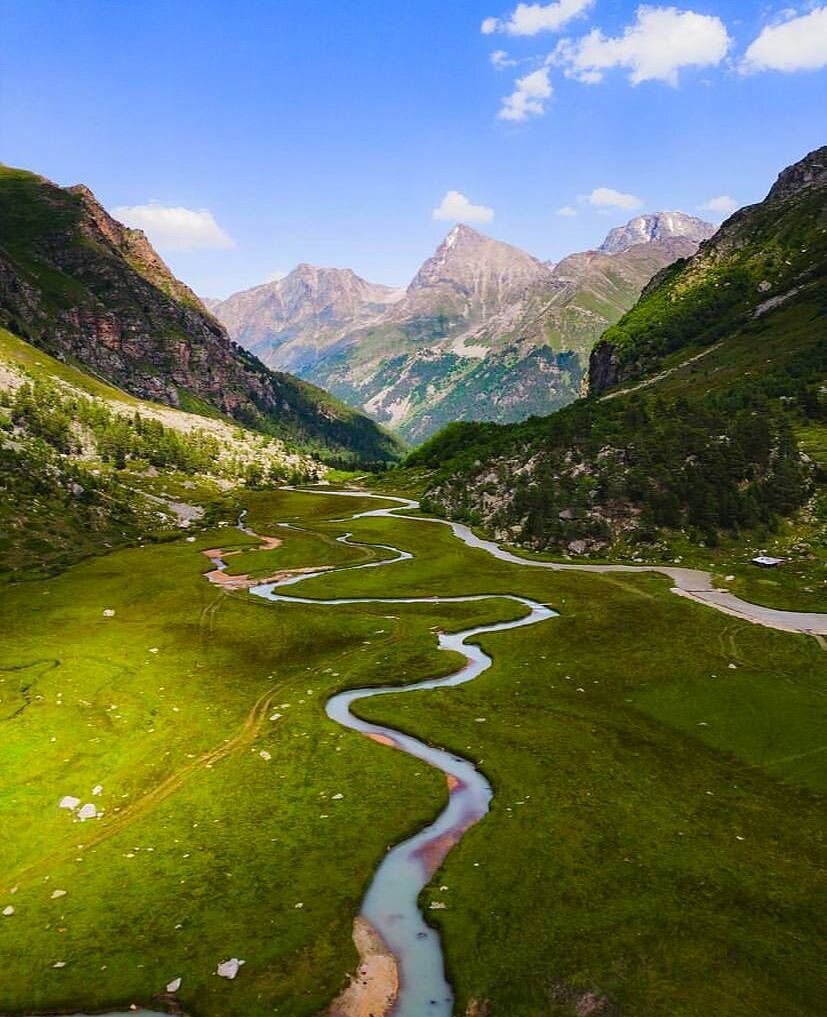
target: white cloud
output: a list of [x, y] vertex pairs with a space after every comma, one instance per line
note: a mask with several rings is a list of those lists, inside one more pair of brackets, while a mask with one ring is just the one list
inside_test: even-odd
[[593, 4], [595, 0], [558, 0], [549, 4], [532, 3], [519, 3], [511, 14], [503, 18], [489, 17], [482, 22], [481, 28], [482, 34], [491, 34], [501, 32], [516, 36], [532, 36], [544, 31], [557, 31], [570, 21], [586, 12]]
[[711, 199], [698, 206], [699, 210], [715, 213], [725, 217], [733, 213], [739, 206], [738, 202], [729, 195], [722, 195]]
[[160, 249], [182, 251], [186, 250], [230, 248], [234, 246], [234, 241], [217, 223], [212, 213], [206, 209], [194, 210], [183, 207], [167, 206], [152, 200], [149, 204], [130, 206], [119, 206], [112, 210], [113, 216], [128, 226], [144, 230], [152, 243]]
[[827, 6], [821, 6], [804, 15], [794, 17], [783, 23], [765, 27], [748, 48], [741, 66], [743, 73], [766, 70], [775, 70], [783, 72], [793, 72], [801, 70], [814, 70], [827, 66]]
[[496, 50], [490, 54], [490, 60], [493, 66], [497, 69], [502, 69], [518, 65], [517, 61], [509, 57], [508, 53], [504, 50]]
[[598, 83], [608, 69], [619, 67], [629, 69], [629, 81], [635, 85], [648, 80], [660, 80], [676, 86], [680, 69], [692, 66], [697, 67], [717, 65], [724, 59], [732, 42], [724, 24], [718, 17], [679, 10], [674, 7], [654, 7], [643, 5], [637, 8], [635, 23], [626, 27], [621, 37], [607, 37], [597, 28], [578, 40], [561, 40], [552, 59], [566, 68], [566, 74], [587, 83]]
[[576, 209], [569, 205], [567, 205], [558, 209], [556, 213], [558, 216], [567, 217], [572, 217], [577, 215]]
[[481, 223], [488, 223], [492, 221], [495, 213], [493, 209], [485, 206], [473, 204], [463, 193], [450, 189], [444, 196], [440, 205], [432, 211], [433, 220], [444, 220]]
[[633, 210], [641, 207], [643, 203], [639, 197], [610, 188], [600, 187], [594, 190], [584, 199], [592, 206], [596, 208], [607, 208], [614, 207], [629, 210]]
[[532, 116], [541, 116], [545, 111], [545, 101], [552, 96], [552, 88], [549, 78], [549, 69], [544, 67], [519, 79], [515, 83], [515, 90], [503, 99], [502, 106], [498, 114], [499, 119], [518, 121], [525, 120]]

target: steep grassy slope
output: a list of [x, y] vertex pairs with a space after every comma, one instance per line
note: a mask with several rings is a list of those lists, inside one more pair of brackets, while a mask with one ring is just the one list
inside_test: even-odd
[[56, 359], [0, 327], [0, 571], [23, 577], [37, 570], [54, 571], [83, 556], [139, 540], [166, 539], [195, 521], [233, 505], [232, 487], [318, 478], [325, 469], [311, 456], [291, 452], [280, 439], [245, 430], [225, 419], [209, 418], [140, 400]]
[[769, 544], [815, 568], [827, 555], [827, 507], [824, 502], [827, 356], [827, 160], [822, 149], [783, 174], [765, 202], [739, 212], [688, 262], [679, 262], [654, 281], [635, 308], [610, 330], [591, 356], [590, 398], [553, 415], [510, 427], [455, 425], [413, 454], [409, 463], [436, 471], [425, 503], [431, 508], [481, 524], [503, 540], [539, 551], [675, 558], [722, 545], [728, 553], [756, 552]]
[[613, 327], [609, 328], [593, 352], [590, 367], [590, 390], [598, 394], [614, 384], [648, 374], [668, 355], [733, 337], [750, 328], [755, 320], [790, 301], [797, 305], [812, 302], [822, 308], [827, 280], [827, 145], [783, 172], [763, 202], [742, 209], [733, 215], [690, 261], [673, 265], [653, 281], [638, 304]]
[[218, 412], [330, 459], [369, 462], [392, 459], [400, 454], [398, 442], [366, 417], [313, 386], [285, 374], [274, 373], [230, 341], [224, 329], [186, 286], [176, 280], [140, 231], [127, 229], [110, 217], [85, 186], [63, 189], [31, 173], [0, 166], [0, 324], [49, 352], [82, 365], [136, 395], [190, 410]]

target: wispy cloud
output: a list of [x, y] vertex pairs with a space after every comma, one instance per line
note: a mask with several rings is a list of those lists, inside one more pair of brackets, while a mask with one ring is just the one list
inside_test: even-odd
[[712, 198], [698, 206], [699, 210], [716, 214], [721, 218], [729, 216], [739, 207], [739, 203], [729, 195], [720, 195], [720, 196]]
[[556, 213], [558, 216], [567, 217], [573, 217], [577, 215], [577, 212], [575, 208], [569, 205], [567, 205], [558, 209]]
[[621, 192], [612, 188], [604, 187], [598, 187], [582, 199], [594, 208], [618, 208], [632, 210], [640, 208], [643, 203], [642, 199], [632, 194]]
[[558, 0], [547, 4], [534, 3], [534, 4], [519, 3], [511, 14], [501, 17], [489, 17], [482, 21], [481, 30], [483, 34], [503, 33], [515, 36], [533, 36], [544, 31], [558, 31], [573, 19], [583, 14], [593, 6], [594, 0]]
[[442, 220], [481, 223], [490, 223], [494, 218], [494, 210], [489, 207], [472, 203], [464, 194], [455, 190], [449, 190], [443, 198], [439, 206], [433, 210], [432, 215], [433, 220]]
[[827, 6], [821, 6], [801, 16], [794, 16], [782, 23], [766, 26], [748, 48], [740, 66], [743, 73], [771, 70], [789, 72], [820, 69], [827, 66]]
[[130, 206], [118, 206], [112, 210], [113, 216], [128, 226], [144, 230], [153, 244], [161, 250], [182, 251], [200, 249], [226, 249], [234, 246], [234, 241], [219, 225], [210, 211], [206, 209], [195, 210], [177, 206], [167, 206], [155, 201], [146, 204]]
[[504, 50], [496, 50], [490, 54], [490, 60], [493, 66], [497, 69], [503, 69], [517, 65], [518, 61], [510, 58], [508, 53]]
[[650, 80], [660, 80], [676, 86], [679, 72], [682, 68], [713, 66], [721, 63], [728, 51], [732, 41], [723, 22], [715, 16], [680, 10], [674, 7], [653, 7], [644, 5], [637, 9], [635, 22], [624, 29], [622, 36], [608, 37], [598, 28], [578, 40], [563, 39], [552, 56], [553, 62], [563, 66], [567, 75], [587, 83], [600, 83], [606, 71], [615, 68], [628, 69], [630, 82], [634, 85]]
[[545, 112], [547, 99], [552, 96], [552, 88], [549, 78], [549, 68], [543, 67], [519, 79], [515, 83], [514, 91], [503, 99], [502, 106], [498, 114], [499, 119], [514, 121], [522, 121], [534, 116], [540, 116]]

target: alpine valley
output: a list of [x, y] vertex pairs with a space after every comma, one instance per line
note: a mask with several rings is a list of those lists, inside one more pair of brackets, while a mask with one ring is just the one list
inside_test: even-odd
[[[827, 147], [785, 169], [764, 200], [735, 212], [718, 230], [678, 212], [639, 217], [611, 232], [601, 247], [551, 265], [460, 224], [401, 294], [347, 273], [302, 265], [286, 278], [209, 306], [178, 280], [141, 232], [118, 223], [84, 186], [64, 188], [26, 171], [0, 167], [0, 1014], [82, 1017], [812, 1017], [824, 1010], [825, 679], [827, 670]], [[418, 443], [410, 451], [379, 419]]]
[[688, 257], [715, 231], [712, 225], [678, 211], [640, 216], [611, 231], [598, 249], [570, 255], [556, 264], [543, 262], [509, 244], [488, 237], [465, 225], [455, 226], [404, 291], [367, 283], [349, 270], [300, 265], [286, 277], [209, 304], [234, 339], [275, 369], [290, 371], [325, 388], [354, 407], [360, 408], [416, 445], [453, 420], [515, 421], [563, 407], [579, 396], [592, 348], [606, 328], [629, 310], [654, 274], [679, 259]]

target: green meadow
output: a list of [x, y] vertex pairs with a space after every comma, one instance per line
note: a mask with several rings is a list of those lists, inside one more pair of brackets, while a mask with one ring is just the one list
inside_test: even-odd
[[[0, 585], [3, 634], [0, 643], [0, 913], [0, 988], [0, 1014], [93, 1010], [152, 1003], [168, 982], [181, 976], [180, 1004], [194, 1017], [313, 1017], [339, 992], [358, 960], [349, 935], [363, 894], [387, 847], [425, 825], [446, 803], [446, 780], [419, 762], [338, 727], [323, 714], [326, 698], [343, 687], [413, 682], [452, 671], [462, 659], [437, 650], [435, 633], [517, 616], [520, 607], [495, 595], [518, 594], [552, 604], [560, 616], [529, 628], [483, 636], [494, 667], [466, 687], [363, 700], [360, 713], [475, 759], [495, 787], [492, 811], [449, 856], [422, 898], [448, 905], [435, 913], [460, 1014], [475, 1000], [496, 1017], [573, 1016], [585, 993], [606, 998], [603, 1013], [656, 1017], [812, 1017], [824, 1001], [822, 851], [826, 653], [814, 639], [763, 629], [676, 597], [661, 577], [562, 574], [507, 564], [464, 546], [437, 523], [386, 518], [338, 521], [376, 502], [296, 492], [244, 492], [250, 527], [284, 540], [274, 551], [227, 525], [179, 541], [115, 551], [77, 563], [59, 575]], [[228, 570], [257, 577], [292, 568], [354, 565], [389, 555], [334, 539], [348, 530], [357, 542], [395, 545], [415, 553], [413, 561], [321, 576], [294, 589], [306, 598], [492, 594], [492, 600], [465, 604], [327, 606], [275, 604], [206, 583], [206, 548], [233, 550]], [[82, 823], [57, 805], [65, 794], [95, 804], [104, 815]], [[247, 961], [233, 983], [214, 976], [217, 963], [234, 956]]]

